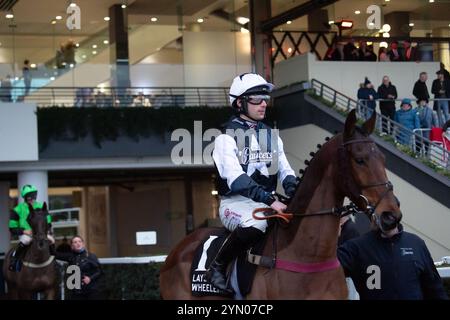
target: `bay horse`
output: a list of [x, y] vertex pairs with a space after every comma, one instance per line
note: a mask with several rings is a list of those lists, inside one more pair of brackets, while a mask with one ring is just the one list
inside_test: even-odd
[[[339, 215], [332, 214], [332, 208], [343, 208], [344, 197], [348, 197], [358, 209], [368, 214], [372, 218], [380, 217], [383, 212], [389, 212], [398, 219], [402, 216], [394, 196], [392, 185], [387, 178], [384, 156], [369, 136], [375, 128], [375, 114], [360, 127], [356, 126], [356, 115], [353, 109], [346, 119], [344, 132], [336, 135], [325, 143], [314, 155], [302, 177], [302, 181], [285, 212], [293, 213], [293, 218], [287, 228], [279, 228], [275, 240], [273, 228], [268, 233], [263, 255], [271, 257], [274, 239], [278, 250], [276, 259], [293, 265], [312, 266], [323, 265], [329, 262], [334, 263], [334, 267], [315, 272], [294, 271], [276, 267], [271, 269], [258, 266], [255, 275], [251, 292], [245, 298], [250, 299], [347, 299], [347, 289], [343, 269], [338, 263], [336, 254], [339, 223]], [[190, 269], [195, 250], [204, 239], [212, 232], [213, 228], [204, 228], [195, 231], [187, 236], [171, 251], [160, 271], [160, 291], [163, 299], [200, 299], [191, 295], [190, 276]], [[219, 297], [201, 297], [212, 299]], [[317, 214], [323, 212], [331, 214]]]
[[58, 282], [58, 275], [54, 256], [50, 254], [49, 245], [49, 240], [47, 239], [48, 227], [47, 218], [48, 212], [46, 202], [41, 209], [35, 209], [29, 204], [30, 215], [28, 219], [29, 223], [32, 228], [32, 241], [23, 258], [22, 267], [20, 272], [12, 272], [7, 268], [10, 264], [10, 257], [14, 248], [10, 249], [7, 254], [4, 263], [3, 269], [4, 277], [7, 283], [8, 293], [9, 298], [14, 300], [21, 299], [32, 299], [34, 294], [41, 292], [45, 295], [46, 299], [51, 300], [55, 299]]

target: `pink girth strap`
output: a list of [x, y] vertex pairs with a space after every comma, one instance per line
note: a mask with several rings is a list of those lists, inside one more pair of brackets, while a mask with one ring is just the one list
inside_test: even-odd
[[341, 265], [336, 257], [335, 259], [323, 262], [315, 263], [301, 263], [293, 262], [277, 259], [275, 264], [275, 268], [294, 272], [303, 273], [311, 273], [322, 272], [332, 270], [337, 268]]

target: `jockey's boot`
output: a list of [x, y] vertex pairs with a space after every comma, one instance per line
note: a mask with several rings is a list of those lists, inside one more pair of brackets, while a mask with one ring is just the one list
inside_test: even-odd
[[13, 272], [19, 272], [21, 269], [22, 260], [27, 246], [22, 243], [20, 241], [17, 247], [11, 256], [11, 259], [10, 264], [8, 269]]
[[264, 233], [258, 229], [253, 227], [244, 228], [238, 227], [227, 238], [222, 245], [215, 259], [211, 264], [205, 275], [207, 280], [213, 284], [216, 287], [229, 293], [233, 293], [232, 289], [228, 287], [227, 281], [226, 270], [229, 263], [236, 257], [247, 250], [259, 240], [263, 237]]

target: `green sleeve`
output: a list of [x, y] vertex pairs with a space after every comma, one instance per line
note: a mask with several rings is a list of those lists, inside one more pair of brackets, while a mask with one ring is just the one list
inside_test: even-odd
[[51, 214], [48, 214], [47, 217], [47, 223], [50, 224], [52, 223], [52, 218]]

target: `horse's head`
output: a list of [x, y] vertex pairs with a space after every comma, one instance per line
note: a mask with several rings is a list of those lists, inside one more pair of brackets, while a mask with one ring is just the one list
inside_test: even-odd
[[42, 250], [46, 247], [47, 241], [48, 225], [47, 218], [48, 214], [47, 205], [44, 201], [43, 207], [40, 209], [34, 209], [29, 203], [29, 212], [30, 210], [29, 221], [30, 225], [32, 228], [34, 241], [38, 248]]
[[385, 168], [385, 158], [369, 135], [374, 131], [376, 118], [376, 113], [360, 127], [356, 126], [356, 115], [354, 109], [348, 116], [346, 120], [342, 146], [339, 151], [340, 183], [343, 189], [343, 193], [353, 201], [357, 205], [359, 209], [367, 213], [371, 219], [382, 231], [386, 231], [395, 228], [402, 218], [402, 214], [399, 207], [399, 203], [393, 192], [393, 187], [387, 176]]

